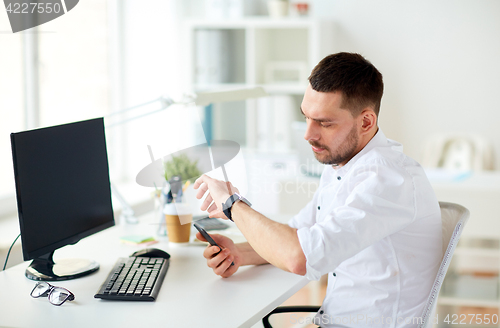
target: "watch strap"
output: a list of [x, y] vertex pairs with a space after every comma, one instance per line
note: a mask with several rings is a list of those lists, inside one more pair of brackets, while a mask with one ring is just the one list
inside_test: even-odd
[[231, 208], [235, 201], [239, 199], [236, 195], [233, 194], [227, 199], [225, 203], [222, 204], [223, 212], [229, 220], [233, 221], [234, 222], [232, 219], [231, 212]]
[[235, 202], [239, 200], [243, 201], [246, 204], [251, 207], [252, 205], [249, 201], [239, 194], [235, 193], [228, 198], [225, 203], [222, 204], [223, 212], [226, 216], [229, 219], [234, 222], [232, 219], [231, 210], [232, 207]]

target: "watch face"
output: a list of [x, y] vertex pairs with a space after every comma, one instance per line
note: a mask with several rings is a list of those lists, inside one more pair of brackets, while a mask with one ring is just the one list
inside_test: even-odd
[[242, 201], [247, 204], [247, 205], [251, 207], [252, 205], [248, 200], [239, 194], [237, 193], [234, 194], [238, 196], [240, 201]]
[[226, 202], [226, 206], [229, 207], [231, 207], [236, 201], [240, 200], [247, 204], [249, 206], [251, 206], [251, 203], [246, 199], [244, 197], [237, 193], [234, 193], [234, 194], [230, 196]]

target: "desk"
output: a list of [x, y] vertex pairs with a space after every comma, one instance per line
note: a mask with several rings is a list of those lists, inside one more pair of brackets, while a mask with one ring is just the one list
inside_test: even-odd
[[95, 300], [93, 296], [105, 279], [118, 257], [126, 257], [141, 247], [122, 244], [119, 240], [119, 236], [135, 233], [153, 234], [156, 228], [141, 217], [141, 223], [134, 226], [116, 226], [84, 239], [75, 245], [67, 246], [55, 252], [54, 258], [77, 257], [94, 259], [100, 263], [100, 270], [93, 274], [79, 279], [53, 283], [66, 288], [75, 293], [75, 301], [68, 302], [59, 307], [51, 305], [46, 298], [33, 299], [28, 295], [36, 283], [24, 277], [24, 271], [29, 262], [20, 264], [0, 273], [0, 327], [97, 327], [209, 327], [250, 327], [308, 283], [306, 278], [285, 272], [270, 265], [241, 267], [233, 277], [224, 279], [217, 276], [207, 266], [202, 254], [205, 247], [195, 246], [170, 246], [165, 239], [152, 246], [165, 250], [171, 254], [171, 263], [156, 302], [133, 302]]
[[457, 178], [443, 177], [440, 178], [439, 171], [427, 170], [430, 180], [439, 201], [453, 202], [461, 205], [469, 209], [470, 213], [470, 218], [463, 232], [462, 238], [479, 238], [500, 240], [500, 172], [496, 171], [486, 171], [469, 173]]

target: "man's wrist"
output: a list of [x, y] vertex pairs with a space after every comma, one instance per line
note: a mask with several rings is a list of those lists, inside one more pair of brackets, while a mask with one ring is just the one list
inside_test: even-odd
[[[232, 215], [231, 221], [235, 222], [240, 221], [243, 216], [242, 214], [243, 214], [246, 209], [247, 208], [251, 208], [249, 205], [242, 201], [238, 200], [233, 205], [231, 209], [231, 217]], [[236, 217], [237, 219], [234, 218]]]
[[249, 205], [244, 202], [240, 200], [237, 200], [233, 205], [232, 210], [233, 208], [233, 212], [235, 208], [241, 208], [241, 205], [248, 207], [250, 207]]
[[235, 193], [229, 197], [226, 201], [226, 202], [222, 204], [223, 212], [228, 219], [232, 221], [233, 221], [232, 216], [232, 207], [238, 203], [244, 203], [248, 206], [251, 207], [251, 203], [238, 193]]

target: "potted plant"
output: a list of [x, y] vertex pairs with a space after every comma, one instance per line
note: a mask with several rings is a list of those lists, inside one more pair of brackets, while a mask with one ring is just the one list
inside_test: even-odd
[[185, 154], [181, 154], [177, 156], [172, 156], [172, 159], [169, 161], [164, 163], [165, 180], [169, 181], [175, 176], [180, 176], [182, 181], [185, 183], [189, 182], [190, 183], [194, 182], [197, 178], [203, 174], [197, 167], [198, 160], [193, 161]]

